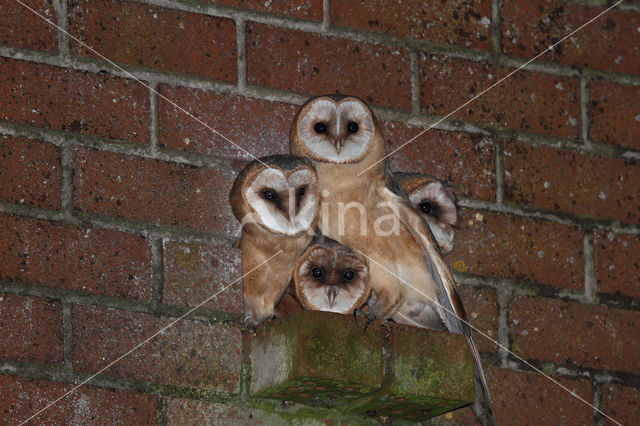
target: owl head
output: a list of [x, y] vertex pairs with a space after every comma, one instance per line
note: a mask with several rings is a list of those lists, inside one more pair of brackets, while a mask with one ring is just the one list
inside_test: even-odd
[[237, 177], [230, 193], [230, 202], [234, 215], [245, 227], [254, 224], [273, 234], [294, 235], [307, 231], [314, 231], [317, 222], [319, 199], [319, 189], [316, 171], [310, 161], [304, 158], [288, 155], [274, 155], [255, 160], [246, 166]]
[[454, 194], [446, 188], [443, 182], [433, 177], [422, 174], [395, 173], [394, 177], [408, 197], [413, 207], [424, 217], [430, 228], [435, 238], [438, 245], [444, 254], [448, 253], [453, 249], [454, 243], [454, 228], [458, 220], [456, 202]]
[[371, 164], [386, 156], [386, 147], [374, 114], [367, 104], [358, 98], [352, 96], [332, 95], [323, 95], [309, 100], [301, 108], [294, 119], [290, 132], [290, 148], [292, 154], [308, 157], [316, 162], [344, 164], [364, 163]]
[[347, 247], [335, 241], [325, 237], [321, 237], [314, 240], [300, 258], [294, 270], [293, 275], [296, 296], [304, 308], [312, 310], [319, 310], [340, 313], [350, 313], [364, 304], [368, 298], [370, 293], [369, 273], [367, 265]]

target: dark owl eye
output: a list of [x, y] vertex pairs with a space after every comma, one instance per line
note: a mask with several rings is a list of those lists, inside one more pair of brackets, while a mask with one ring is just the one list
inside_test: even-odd
[[351, 270], [345, 270], [343, 274], [344, 279], [351, 281], [355, 276], [355, 272]]
[[268, 200], [274, 200], [276, 197], [276, 193], [274, 190], [270, 189], [267, 189], [262, 192], [263, 197]]
[[304, 187], [300, 187], [297, 192], [298, 197], [301, 197], [305, 195], [306, 191], [306, 187], [302, 186]]
[[359, 127], [357, 123], [355, 122], [349, 122], [347, 126], [348, 131], [351, 133], [357, 133], [359, 129]]
[[316, 278], [318, 278], [322, 277], [323, 273], [322, 274], [322, 269], [318, 267], [314, 267], [312, 270], [312, 276]]
[[319, 122], [315, 124], [314, 128], [315, 132], [319, 134], [323, 134], [326, 133], [327, 129], [327, 128], [326, 124], [322, 122]]
[[427, 214], [430, 214], [432, 210], [432, 206], [430, 202], [426, 201], [425, 201], [421, 203], [420, 206], [421, 211]]

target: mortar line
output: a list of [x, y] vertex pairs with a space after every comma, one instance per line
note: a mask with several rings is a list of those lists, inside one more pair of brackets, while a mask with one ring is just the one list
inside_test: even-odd
[[156, 404], [156, 426], [167, 426], [167, 419], [165, 411], [165, 404], [164, 397], [160, 395], [156, 394], [155, 396]]
[[69, 143], [65, 141], [60, 145], [61, 165], [62, 176], [61, 187], [61, 212], [64, 217], [69, 218], [73, 217], [73, 150]]
[[598, 410], [594, 409], [592, 413], [593, 417], [593, 422], [594, 426], [600, 426], [604, 424], [603, 419], [599, 412], [602, 407], [602, 384], [595, 379], [591, 381], [592, 389], [592, 399], [594, 407], [598, 407]]
[[501, 14], [501, 0], [493, 0], [491, 5], [492, 9], [491, 36], [493, 54], [500, 55], [502, 50], [501, 23], [502, 25]]
[[503, 204], [505, 183], [504, 180], [504, 140], [500, 139], [494, 141], [494, 145], [495, 153], [494, 157], [495, 165], [495, 180], [496, 200], [496, 204], [501, 205]]
[[157, 93], [157, 83], [152, 82], [148, 85], [150, 86], [149, 95], [149, 103], [150, 125], [149, 123], [150, 140], [149, 151], [153, 154], [157, 154], [159, 147], [158, 137], [159, 131], [159, 122], [158, 124], [159, 116], [159, 105]]
[[235, 22], [237, 57], [237, 85], [238, 93], [243, 94], [245, 93], [247, 82], [247, 73], [246, 50], [246, 21], [241, 18], [237, 18]]
[[416, 115], [420, 115], [421, 111], [420, 98], [421, 93], [420, 80], [420, 54], [414, 50], [412, 48], [409, 52], [410, 63], [410, 67], [411, 103], [411, 113]]
[[586, 231], [583, 236], [583, 246], [584, 268], [584, 280], [585, 278], [584, 286], [585, 300], [590, 303], [597, 303], [597, 286], [595, 276], [595, 267], [593, 237], [593, 231]]
[[64, 370], [70, 377], [73, 372], [73, 343], [72, 320], [72, 304], [66, 301], [62, 301], [62, 321], [63, 343], [63, 354]]
[[148, 89], [154, 91], [157, 96], [168, 102], [177, 109], [193, 119], [216, 135], [228, 142], [268, 168], [271, 168], [248, 151], [243, 148], [206, 123], [195, 116], [175, 102], [155, 90], [149, 85], [139, 79], [135, 76], [104, 56], [88, 45], [55, 24], [32, 8], [28, 6], [20, 0], [14, 0], [48, 23], [62, 31], [70, 38], [77, 42], [98, 56], [123, 72], [129, 77]]
[[159, 306], [162, 302], [163, 298], [164, 284], [164, 253], [163, 240], [160, 238], [152, 238], [150, 242], [151, 256], [151, 276], [152, 280], [151, 287], [151, 308], [153, 311], [157, 311]]
[[395, 277], [403, 284], [411, 288], [435, 305], [436, 305], [448, 313], [456, 317], [459, 321], [489, 340], [499, 347], [507, 351], [513, 356], [534, 370], [566, 391], [571, 395], [599, 412], [620, 426], [623, 425], [594, 406], [550, 376], [545, 373], [523, 358], [519, 356], [497, 341], [492, 338], [450, 309], [444, 306], [437, 300], [429, 296], [390, 270], [361, 251], [356, 249], [356, 251], [365, 257], [371, 262], [376, 264], [376, 265]]
[[498, 340], [505, 349], [499, 347], [499, 358], [503, 367], [507, 367], [509, 353], [511, 349], [510, 330], [509, 322], [510, 314], [510, 304], [513, 297], [513, 291], [507, 286], [503, 284], [497, 287], [498, 320]]
[[624, 0], [618, 0], [618, 2], [585, 23], [567, 35], [562, 38], [557, 42], [551, 45], [534, 57], [530, 59], [522, 65], [497, 81], [453, 110], [433, 124], [384, 156], [365, 169], [358, 173], [359, 176], [376, 166], [393, 154], [403, 148], [428, 131], [460, 110], [500, 84], [525, 67], [549, 51], [551, 51], [557, 46], [587, 26], [614, 8]]
[[131, 349], [114, 360], [61, 396], [20, 423], [20, 425], [25, 424], [52, 406], [72, 393], [115, 364], [147, 343], [160, 334], [164, 333], [168, 329], [218, 295], [222, 293], [244, 278], [247, 275], [258, 269], [282, 253], [283, 253], [283, 249], [279, 251], [229, 284], [204, 300], [170, 323], [139, 343]]
[[323, 0], [322, 4], [323, 12], [322, 22], [321, 29], [322, 32], [326, 32], [328, 31], [331, 24], [330, 19], [331, 4], [331, 0]]
[[62, 59], [67, 59], [70, 55], [70, 50], [69, 39], [67, 35], [68, 23], [68, 4], [67, 0], [54, 0], [52, 3], [53, 7], [57, 14], [57, 23], [59, 27], [57, 31], [58, 53]]

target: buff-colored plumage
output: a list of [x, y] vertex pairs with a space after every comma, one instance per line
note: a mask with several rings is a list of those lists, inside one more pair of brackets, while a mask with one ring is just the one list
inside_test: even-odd
[[290, 131], [290, 148], [292, 154], [311, 158], [316, 169], [322, 194], [319, 228], [323, 234], [342, 243], [368, 259], [372, 293], [370, 308], [377, 317], [429, 328], [442, 329], [465, 334], [475, 359], [477, 383], [476, 395], [479, 399], [476, 405], [489, 425], [492, 421], [490, 402], [478, 351], [471, 337], [464, 310], [451, 274], [424, 219], [413, 207], [393, 177], [385, 160], [387, 152], [383, 136], [372, 111], [364, 102], [354, 97], [334, 96], [320, 96], [306, 102], [297, 114]]
[[347, 247], [333, 240], [317, 235], [299, 259], [293, 272], [294, 290], [297, 299], [305, 309], [325, 311], [346, 314], [351, 313], [364, 305], [370, 295], [370, 285], [367, 265]]
[[[316, 173], [311, 163], [306, 159], [288, 155], [279, 155], [259, 159], [249, 164], [237, 177], [230, 194], [230, 201], [235, 217], [243, 223], [242, 234], [239, 244], [242, 254], [242, 263], [244, 275], [244, 295], [245, 323], [251, 327], [274, 315], [274, 306], [283, 293], [290, 281], [293, 268], [301, 254], [312, 240], [317, 221], [319, 188]], [[252, 270], [273, 256], [276, 256], [257, 269]]]

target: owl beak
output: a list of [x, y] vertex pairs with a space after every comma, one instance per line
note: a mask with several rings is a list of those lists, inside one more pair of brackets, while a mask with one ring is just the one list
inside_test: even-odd
[[335, 139], [335, 143], [334, 145], [337, 152], [339, 155], [345, 144], [345, 139], [343, 138], [337, 138]]
[[334, 287], [328, 287], [326, 291], [326, 292], [330, 307], [333, 308], [334, 304], [335, 304], [335, 300], [339, 291], [340, 290]]

